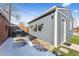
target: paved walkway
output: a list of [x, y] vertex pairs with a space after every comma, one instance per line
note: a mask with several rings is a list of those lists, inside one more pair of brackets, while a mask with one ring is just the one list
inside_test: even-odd
[[79, 45], [71, 43], [71, 46], [67, 46], [63, 44], [61, 45], [64, 46], [71, 49], [78, 51], [79, 51]]
[[59, 49], [59, 50], [67, 54], [69, 51], [68, 49], [62, 47], [60, 48]]
[[[50, 52], [46, 51], [48, 52], [42, 52], [37, 50], [32, 46], [30, 42], [24, 46], [18, 47], [20, 46], [13, 43], [13, 39], [12, 38], [8, 38], [0, 47], [0, 56], [56, 56]], [[28, 37], [25, 38], [28, 39]]]

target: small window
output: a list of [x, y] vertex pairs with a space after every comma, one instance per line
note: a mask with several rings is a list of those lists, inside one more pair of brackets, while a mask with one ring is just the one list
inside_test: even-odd
[[51, 18], [53, 19], [53, 15]]
[[5, 30], [7, 31], [8, 30], [8, 26], [6, 24], [5, 26]]
[[39, 24], [38, 29], [38, 31], [41, 31], [41, 26]]
[[43, 27], [43, 24], [42, 24], [38, 26], [38, 31], [42, 31]]
[[37, 25], [36, 23], [34, 30], [36, 33], [37, 29]]
[[62, 21], [65, 21], [63, 18]]

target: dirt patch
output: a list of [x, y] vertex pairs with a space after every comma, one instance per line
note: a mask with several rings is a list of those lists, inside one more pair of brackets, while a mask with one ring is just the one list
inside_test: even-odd
[[38, 44], [42, 45], [42, 46], [50, 51], [53, 51], [54, 47], [54, 46], [49, 43], [37, 38], [38, 39], [33, 39], [32, 42], [34, 44]]

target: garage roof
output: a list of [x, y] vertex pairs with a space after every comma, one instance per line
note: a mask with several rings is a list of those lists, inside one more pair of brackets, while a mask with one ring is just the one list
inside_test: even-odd
[[[33, 21], [28, 22], [28, 24], [29, 24], [37, 20], [39, 20], [39, 19], [44, 17], [50, 14], [51, 14], [51, 13], [56, 11], [56, 8], [63, 8], [65, 7], [55, 6], [49, 9], [41, 15], [32, 20]], [[67, 8], [66, 8], [64, 9], [69, 9]]]

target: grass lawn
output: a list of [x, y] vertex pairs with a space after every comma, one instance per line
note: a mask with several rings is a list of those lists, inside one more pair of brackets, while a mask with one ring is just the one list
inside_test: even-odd
[[75, 44], [79, 44], [79, 36], [74, 36], [68, 41]]
[[[62, 55], [60, 56], [79, 56], [79, 52], [68, 48], [62, 46], [57, 48], [56, 48], [53, 50], [58, 52]], [[65, 48], [69, 50], [69, 52], [67, 54], [59, 50], [59, 48], [61, 48], [61, 47]]]
[[[60, 53], [62, 57], [63, 56], [79, 56], [79, 51], [76, 51], [72, 49], [67, 48], [63, 46], [61, 46], [59, 47], [54, 49], [54, 51], [56, 51]], [[68, 41], [75, 44], [79, 44], [79, 36], [74, 36]], [[69, 52], [67, 54], [59, 50], [61, 47], [62, 47], [69, 50]]]

